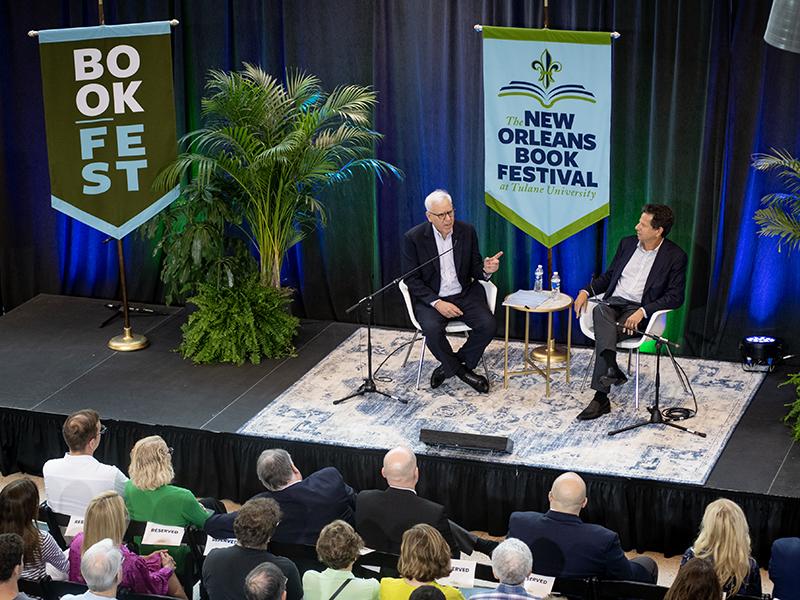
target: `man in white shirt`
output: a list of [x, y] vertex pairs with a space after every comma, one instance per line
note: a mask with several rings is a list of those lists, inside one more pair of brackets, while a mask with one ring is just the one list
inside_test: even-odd
[[128, 479], [116, 466], [101, 463], [93, 457], [105, 430], [96, 411], [89, 409], [84, 409], [71, 414], [64, 423], [62, 432], [69, 451], [63, 458], [48, 460], [43, 467], [44, 485], [47, 502], [51, 509], [59, 513], [75, 516], [83, 516], [87, 505], [93, 497], [103, 491], [112, 490], [124, 497], [125, 485]]
[[672, 210], [667, 205], [647, 204], [643, 208], [634, 236], [623, 238], [608, 270], [579, 292], [574, 304], [576, 317], [586, 310], [589, 297], [601, 294], [603, 302], [592, 307], [596, 350], [595, 362], [591, 386], [596, 392], [590, 404], [576, 417], [580, 420], [594, 419], [610, 412], [609, 392], [612, 385], [622, 385], [627, 379], [616, 363], [616, 345], [618, 340], [637, 335], [634, 331], [645, 329], [647, 320], [658, 310], [679, 308], [683, 304], [687, 256], [681, 248], [666, 238], [674, 221]]
[[[425, 265], [405, 279], [414, 304], [414, 313], [426, 338], [426, 345], [441, 364], [431, 374], [431, 387], [435, 389], [454, 374], [481, 394], [489, 391], [487, 379], [473, 371], [496, 332], [497, 327], [494, 315], [488, 308], [484, 290], [477, 280], [487, 280], [499, 267], [501, 252], [481, 260], [475, 229], [466, 223], [456, 220], [451, 197], [447, 191], [438, 189], [429, 194], [425, 200], [427, 223], [421, 223], [405, 233], [403, 249], [403, 272]], [[457, 352], [453, 350], [445, 335], [446, 324], [453, 319], [461, 320], [471, 328], [468, 339]], [[440, 255], [439, 259], [425, 264]]]

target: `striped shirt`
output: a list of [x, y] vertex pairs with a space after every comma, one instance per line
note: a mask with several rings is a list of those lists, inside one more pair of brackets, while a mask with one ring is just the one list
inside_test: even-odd
[[49, 563], [57, 570], [67, 574], [69, 567], [68, 559], [65, 554], [60, 548], [51, 535], [47, 532], [39, 530], [41, 541], [41, 559], [23, 563], [24, 569], [21, 575], [22, 579], [33, 580], [40, 580], [44, 578], [46, 574], [45, 564]]
[[500, 583], [496, 589], [490, 592], [474, 594], [470, 596], [470, 600], [521, 600], [534, 598], [534, 596], [528, 594], [523, 586], [519, 585], [509, 585]]

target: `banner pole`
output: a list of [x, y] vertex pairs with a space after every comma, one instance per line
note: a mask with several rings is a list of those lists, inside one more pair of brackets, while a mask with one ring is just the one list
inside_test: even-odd
[[117, 239], [118, 260], [122, 298], [123, 316], [124, 320], [123, 329], [123, 334], [111, 338], [108, 343], [109, 348], [116, 351], [134, 351], [146, 348], [149, 344], [149, 340], [144, 335], [140, 334], [132, 333], [130, 323], [124, 255], [122, 239]]
[[[124, 318], [123, 330], [123, 334], [111, 338], [108, 343], [109, 348], [116, 351], [134, 351], [142, 349], [149, 345], [149, 341], [144, 335], [132, 333], [130, 323], [129, 309], [123, 245], [122, 239], [117, 239], [118, 262], [119, 268], [122, 297], [123, 314]], [[98, 7], [99, 25], [105, 25], [103, 0], [98, 0]]]

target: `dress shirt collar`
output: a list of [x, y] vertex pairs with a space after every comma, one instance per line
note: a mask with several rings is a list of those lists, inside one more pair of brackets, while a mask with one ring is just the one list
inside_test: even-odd
[[657, 253], [663, 244], [664, 240], [664, 238], [662, 238], [658, 246], [657, 246], [652, 250], [648, 250], [646, 249], [641, 241], [638, 241], [637, 245], [637, 249], [647, 254], [649, 254], [653, 253], [653, 254]]
[[512, 585], [500, 583], [496, 589], [496, 592], [500, 594], [506, 594], [514, 596], [528, 597], [532, 597], [525, 589], [523, 585]]
[[574, 522], [583, 523], [579, 516], [569, 513], [565, 513], [557, 511], [551, 509], [546, 512], [545, 516], [553, 519], [559, 521], [570, 521]]
[[453, 229], [447, 237], [447, 238], [444, 237], [432, 223], [431, 225], [435, 238], [443, 242], [445, 242], [452, 241], [453, 237]]

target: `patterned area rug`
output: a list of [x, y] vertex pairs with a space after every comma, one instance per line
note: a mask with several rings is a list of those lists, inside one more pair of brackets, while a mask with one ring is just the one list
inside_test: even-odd
[[[427, 382], [436, 363], [427, 351], [419, 390], [414, 390], [421, 340], [416, 342], [407, 366], [402, 367], [406, 347], [389, 358], [377, 374], [378, 389], [409, 400], [405, 405], [371, 393], [334, 407], [331, 402], [357, 389], [366, 373], [366, 335], [363, 329], [354, 333], [315, 367], [240, 429], [240, 433], [361, 448], [387, 448], [406, 443], [419, 454], [457, 456], [478, 460], [694, 484], [704, 483], [764, 375], [744, 372], [738, 364], [707, 360], [678, 358], [692, 384], [700, 408], [697, 417], [680, 423], [708, 435], [703, 438], [656, 424], [611, 437], [606, 433], [650, 417], [645, 408], [653, 396], [655, 356], [642, 354], [640, 369], [640, 409], [635, 411], [633, 376], [626, 384], [611, 391], [612, 413], [587, 423], [574, 419], [592, 397], [592, 390], [581, 391], [582, 376], [593, 355], [590, 349], [573, 350], [571, 382], [567, 384], [564, 371], [554, 373], [550, 396], [545, 398], [545, 381], [539, 374], [510, 377], [508, 390], [503, 389], [503, 341], [493, 341], [484, 354], [493, 387], [488, 395], [480, 395], [455, 377], [433, 391]], [[431, 448], [417, 441], [421, 428], [510, 437], [514, 445], [513, 454], [481, 453], [467, 450]], [[685, 393], [668, 358], [662, 357], [661, 407], [693, 406], [691, 396]], [[373, 329], [373, 363], [376, 367], [393, 351], [412, 338], [412, 331]], [[510, 343], [509, 367], [520, 368], [522, 361], [522, 342]], [[620, 367], [625, 368], [624, 355], [620, 355]], [[461, 342], [453, 338], [454, 348]]]

